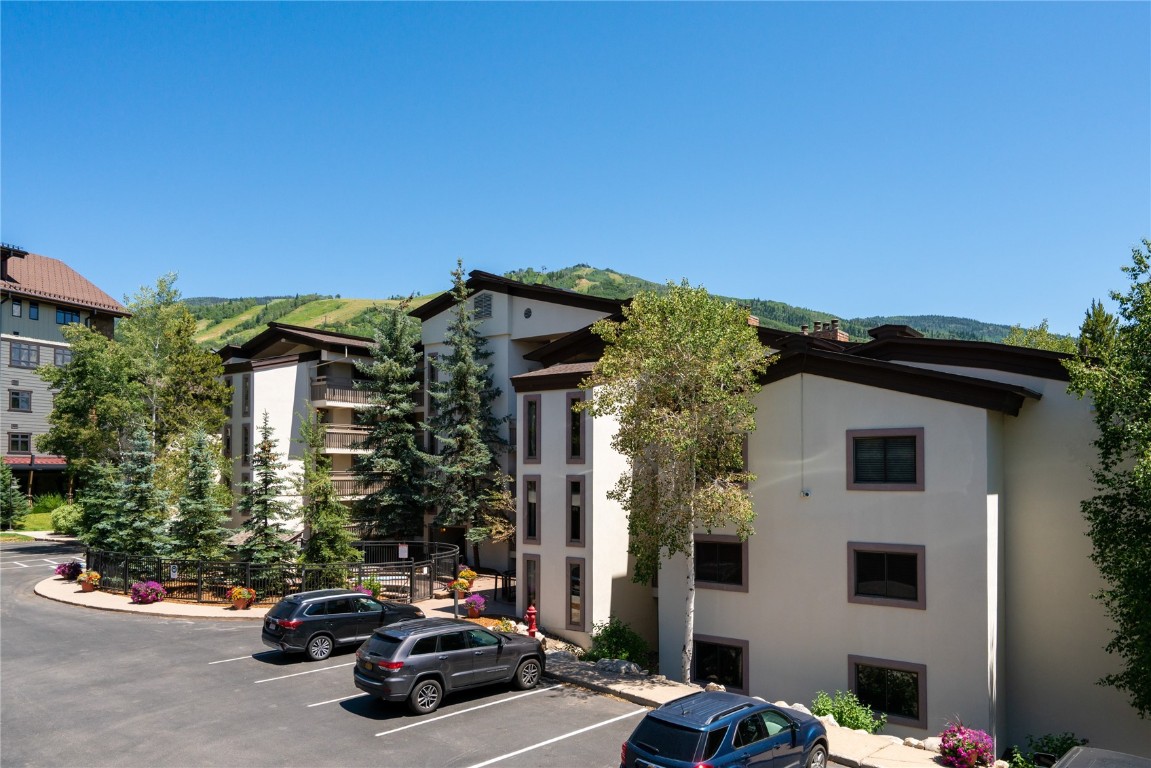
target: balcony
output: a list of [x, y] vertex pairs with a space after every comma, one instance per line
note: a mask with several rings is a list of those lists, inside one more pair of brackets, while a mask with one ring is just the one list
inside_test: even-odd
[[323, 454], [351, 454], [355, 455], [368, 453], [367, 449], [357, 447], [370, 430], [366, 427], [347, 425], [326, 425]]
[[359, 477], [353, 472], [347, 472], [335, 471], [331, 473], [331, 480], [337, 496], [343, 499], [351, 499], [360, 498], [366, 494], [370, 490], [379, 490], [383, 485], [378, 485], [370, 489], [367, 489], [360, 485]]
[[311, 390], [311, 400], [314, 407], [321, 408], [343, 407], [348, 408], [362, 407], [369, 404], [369, 392], [356, 389], [354, 380], [350, 378], [319, 376], [312, 379]]

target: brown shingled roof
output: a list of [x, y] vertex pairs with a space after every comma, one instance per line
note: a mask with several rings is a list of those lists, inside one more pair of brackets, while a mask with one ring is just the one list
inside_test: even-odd
[[15, 295], [44, 299], [100, 311], [119, 316], [128, 316], [128, 312], [121, 304], [60, 260], [28, 252], [23, 258], [13, 258], [8, 261], [9, 280], [0, 281], [0, 288]]

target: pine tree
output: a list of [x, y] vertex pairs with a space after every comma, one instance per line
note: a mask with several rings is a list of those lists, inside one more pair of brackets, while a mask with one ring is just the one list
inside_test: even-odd
[[[302, 562], [310, 564], [355, 562], [362, 559], [362, 553], [351, 545], [353, 537], [347, 526], [349, 521], [349, 510], [338, 498], [331, 479], [331, 461], [321, 451], [324, 444], [325, 427], [314, 410], [302, 420], [300, 434], [305, 447], [303, 476], [300, 480], [300, 491], [303, 498], [302, 515], [308, 537], [302, 553]], [[332, 574], [338, 577], [332, 585], [336, 587], [344, 574]]]
[[419, 386], [417, 377], [420, 358], [415, 346], [419, 339], [419, 327], [404, 311], [408, 305], [404, 301], [396, 311], [385, 311], [374, 333], [371, 362], [358, 364], [359, 371], [366, 377], [360, 387], [368, 392], [369, 406], [360, 413], [369, 431], [360, 445], [370, 452], [357, 458], [355, 470], [362, 486], [368, 491], [357, 504], [359, 519], [371, 522], [377, 531], [398, 538], [418, 536], [422, 533], [425, 499], [425, 473], [429, 458], [417, 445], [417, 426], [411, 419]]
[[156, 465], [153, 444], [146, 430], [141, 425], [133, 432], [128, 450], [122, 452], [120, 466], [99, 465], [93, 470], [83, 503], [87, 544], [97, 549], [136, 556], [156, 556], [167, 553], [170, 542], [167, 535], [168, 511], [167, 506], [168, 494], [155, 484]]
[[242, 526], [242, 531], [248, 534], [238, 551], [242, 560], [255, 563], [276, 563], [294, 559], [295, 547], [286, 540], [288, 533], [283, 523], [291, 514], [291, 506], [283, 499], [287, 491], [287, 482], [281, 473], [285, 466], [276, 452], [276, 444], [273, 438], [274, 429], [270, 426], [268, 414], [264, 412], [259, 431], [259, 439], [252, 456], [252, 480], [243, 485], [241, 498], [238, 506], [241, 513], [247, 518]]
[[1090, 308], [1086, 311], [1084, 320], [1080, 327], [1079, 351], [1082, 356], [1104, 359], [1110, 353], [1118, 333], [1118, 318], [1106, 311], [1102, 303], [1093, 299]]
[[181, 557], [202, 560], [221, 560], [225, 554], [225, 544], [232, 531], [226, 527], [229, 521], [228, 508], [220, 502], [217, 492], [219, 474], [216, 452], [206, 433], [197, 430], [191, 435], [187, 450], [187, 467], [183, 493], [178, 504], [179, 514], [170, 527], [174, 553]]
[[498, 433], [500, 421], [492, 416], [492, 404], [501, 391], [493, 386], [487, 362], [491, 355], [478, 331], [478, 324], [469, 305], [462, 263], [458, 262], [453, 277], [454, 316], [447, 329], [445, 342], [452, 352], [433, 361], [439, 380], [428, 388], [435, 411], [428, 425], [439, 446], [438, 455], [432, 457], [429, 497], [438, 508], [437, 523], [444, 525], [465, 526], [481, 525], [485, 501], [499, 491], [499, 475], [495, 450], [503, 446]]
[[113, 538], [117, 530], [118, 498], [118, 471], [115, 465], [107, 462], [102, 462], [87, 466], [83, 476], [82, 489], [79, 498], [82, 510], [80, 527], [82, 532], [79, 538], [92, 549], [115, 552]]
[[20, 491], [18, 483], [8, 464], [0, 460], [0, 527], [9, 530], [19, 525], [29, 511], [29, 503], [25, 495]]

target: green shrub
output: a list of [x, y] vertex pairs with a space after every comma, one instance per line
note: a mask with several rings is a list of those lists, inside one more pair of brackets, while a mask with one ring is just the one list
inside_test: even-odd
[[82, 533], [81, 520], [82, 522], [83, 509], [80, 504], [63, 504], [54, 508], [51, 515], [52, 530], [56, 533], [65, 535], [76, 536]]
[[1034, 758], [1037, 753], [1050, 754], [1057, 760], [1076, 746], [1080, 746], [1088, 743], [1088, 739], [1080, 739], [1070, 732], [1066, 732], [1059, 734], [1047, 734], [1038, 737], [1028, 736], [1028, 749], [1025, 751], [1016, 746], [1011, 747], [1011, 757], [1010, 762], [1011, 768], [1038, 768]]
[[64, 497], [57, 493], [51, 493], [35, 497], [32, 508], [32, 514], [37, 514], [50, 513], [66, 503]]
[[592, 635], [592, 647], [582, 656], [585, 661], [595, 661], [601, 659], [620, 659], [634, 662], [642, 666], [647, 664], [650, 650], [645, 640], [626, 624], [616, 617], [610, 616], [608, 621], [593, 624]]
[[823, 691], [817, 693], [811, 707], [812, 713], [817, 716], [832, 715], [840, 726], [852, 729], [861, 729], [873, 734], [878, 732], [886, 723], [886, 715], [873, 713], [871, 709], [859, 701], [853, 692], [842, 692], [837, 690], [833, 698]]

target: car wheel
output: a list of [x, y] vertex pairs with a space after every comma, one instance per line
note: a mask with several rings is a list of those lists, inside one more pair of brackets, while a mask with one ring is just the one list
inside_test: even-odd
[[306, 651], [310, 659], [314, 661], [321, 661], [327, 659], [331, 654], [334, 646], [332, 638], [327, 635], [320, 634], [312, 637], [307, 644]]
[[827, 752], [825, 747], [821, 744], [816, 744], [812, 749], [806, 763], [806, 768], [827, 768]]
[[442, 696], [442, 688], [439, 682], [433, 679], [426, 679], [417, 683], [409, 697], [409, 707], [415, 714], [428, 714], [435, 711], [439, 706]]
[[533, 658], [529, 658], [520, 663], [516, 671], [513, 684], [516, 689], [523, 690], [534, 688], [539, 682], [541, 675], [541, 667], [539, 661]]

